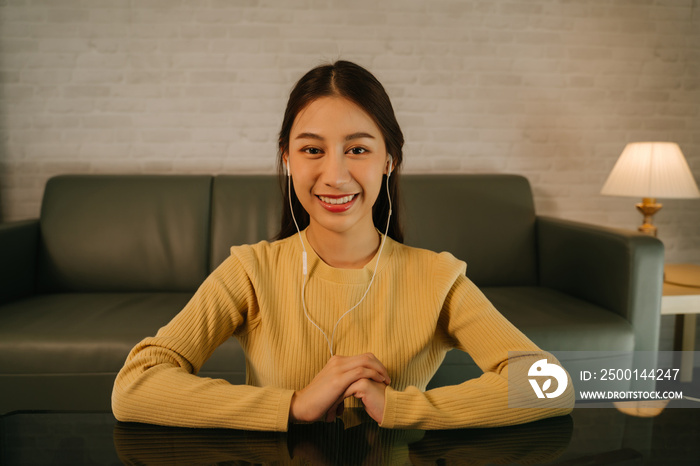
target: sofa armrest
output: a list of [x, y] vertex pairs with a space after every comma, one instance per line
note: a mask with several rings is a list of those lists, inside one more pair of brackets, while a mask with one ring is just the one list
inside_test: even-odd
[[635, 351], [658, 351], [660, 312], [663, 281], [664, 251], [663, 243], [656, 238], [632, 231], [608, 228], [547, 217], [537, 217], [537, 232], [540, 284], [588, 301], [619, 314], [632, 324], [635, 335]]
[[35, 292], [37, 255], [38, 246], [39, 220], [28, 220], [26, 221], [9, 222], [0, 224], [0, 271], [0, 304], [8, 302], [31, 294]]

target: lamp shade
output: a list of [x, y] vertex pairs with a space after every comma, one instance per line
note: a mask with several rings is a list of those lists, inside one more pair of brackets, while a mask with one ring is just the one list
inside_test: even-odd
[[700, 197], [700, 192], [687, 163], [678, 145], [671, 142], [637, 142], [627, 144], [615, 165], [601, 191], [602, 195], [627, 196], [649, 198], [695, 198]]

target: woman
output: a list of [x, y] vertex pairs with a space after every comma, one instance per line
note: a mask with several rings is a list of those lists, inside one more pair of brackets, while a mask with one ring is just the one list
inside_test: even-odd
[[[382, 427], [435, 429], [514, 424], [569, 412], [565, 401], [556, 408], [531, 410], [507, 408], [508, 351], [536, 352], [540, 349], [504, 319], [465, 276], [466, 265], [448, 253], [439, 254], [402, 245], [403, 236], [391, 204], [397, 202], [398, 178], [396, 171], [401, 167], [403, 138], [387, 94], [373, 75], [355, 64], [343, 61], [313, 69], [300, 79], [290, 95], [279, 138], [279, 165], [287, 176], [281, 232], [276, 242], [233, 247], [229, 258], [211, 274], [182, 312], [152, 338], [147, 338], [133, 349], [115, 382], [112, 411], [119, 420], [194, 427], [224, 427], [261, 430], [286, 430], [289, 422], [331, 421], [347, 407], [363, 407]], [[204, 379], [194, 376], [212, 352], [232, 334], [238, 338], [247, 356], [247, 385], [235, 386], [221, 380]], [[483, 376], [458, 385], [423, 391], [451, 347], [467, 351], [485, 372]]]

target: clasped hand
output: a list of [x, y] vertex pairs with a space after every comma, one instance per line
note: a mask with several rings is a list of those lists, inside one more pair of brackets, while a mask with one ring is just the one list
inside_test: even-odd
[[361, 400], [368, 414], [381, 425], [383, 416], [386, 386], [391, 382], [387, 369], [371, 352], [362, 355], [352, 356], [333, 356], [306, 388], [295, 392], [292, 398], [290, 409], [290, 422], [310, 422], [322, 420], [330, 422], [343, 413], [344, 399], [352, 396]]

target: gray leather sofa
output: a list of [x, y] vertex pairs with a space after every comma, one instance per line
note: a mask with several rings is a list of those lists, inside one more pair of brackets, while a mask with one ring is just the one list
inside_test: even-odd
[[[18, 410], [109, 410], [112, 384], [130, 349], [141, 339], [156, 332], [182, 308], [206, 276], [227, 256], [230, 246], [271, 238], [277, 230], [281, 197], [276, 176], [222, 176], [70, 175], [51, 178], [46, 185], [40, 219], [0, 224], [0, 414]], [[468, 263], [467, 274], [508, 318], [545, 350], [657, 350], [664, 247], [658, 240], [640, 234], [536, 216], [529, 184], [524, 177], [509, 175], [404, 176], [402, 187], [406, 244], [440, 251], [445, 249]], [[200, 375], [225, 378], [234, 383], [244, 383], [245, 357], [233, 338], [217, 350]], [[430, 386], [460, 382], [479, 373], [467, 355], [451, 351]]]

